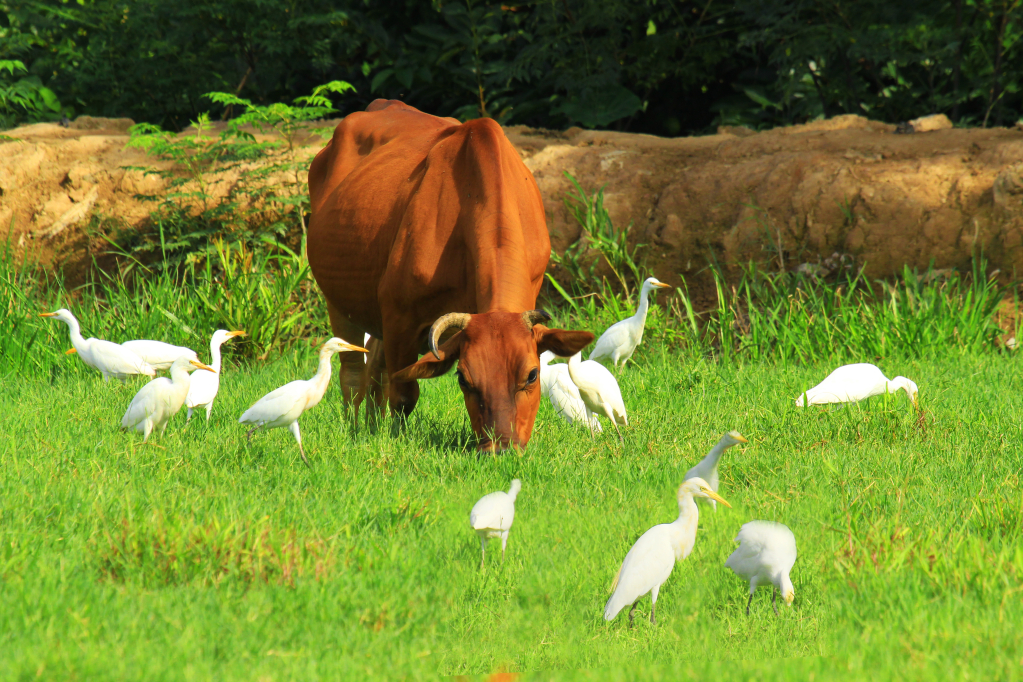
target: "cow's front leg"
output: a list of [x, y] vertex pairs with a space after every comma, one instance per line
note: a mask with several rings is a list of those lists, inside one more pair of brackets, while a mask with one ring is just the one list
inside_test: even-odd
[[395, 373], [415, 363], [419, 359], [418, 346], [418, 339], [395, 333], [389, 334], [385, 331], [384, 349], [388, 376], [387, 391], [388, 403], [394, 416], [406, 417], [412, 413], [418, 401], [420, 392], [417, 380], [399, 381], [394, 378]]
[[[355, 406], [355, 415], [364, 396], [367, 355], [360, 352], [341, 352], [339, 356], [339, 381], [344, 404], [348, 406]], [[364, 333], [349, 320], [346, 316], [335, 309], [328, 300], [327, 306], [332, 330], [334, 335], [356, 345], [362, 344], [364, 340]]]

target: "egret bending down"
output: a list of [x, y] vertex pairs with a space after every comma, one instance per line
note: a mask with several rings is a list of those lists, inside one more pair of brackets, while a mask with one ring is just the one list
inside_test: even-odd
[[210, 419], [214, 400], [219, 390], [219, 383], [222, 366], [221, 345], [232, 338], [245, 335], [245, 331], [229, 331], [221, 329], [213, 334], [210, 344], [213, 371], [201, 370], [192, 375], [190, 386], [185, 402], [188, 409], [187, 420], [191, 419], [194, 410], [202, 407], [206, 407], [206, 422]]
[[298, 419], [306, 411], [316, 406], [320, 401], [328, 388], [331, 372], [331, 358], [335, 353], [347, 351], [369, 352], [364, 348], [350, 344], [342, 339], [335, 337], [329, 340], [321, 347], [317, 372], [310, 380], [295, 380], [264, 396], [239, 417], [239, 423], [255, 424], [247, 433], [249, 440], [256, 430], [262, 427], [268, 429], [282, 427], [288, 427], [298, 444], [303, 462], [309, 466], [301, 441]]
[[[718, 442], [702, 460], [685, 474], [684, 480], [696, 478], [701, 478], [707, 481], [714, 492], [719, 492], [719, 480], [718, 465], [721, 457], [728, 448], [741, 443], [747, 443], [746, 439], [735, 429], [722, 436]], [[709, 502], [716, 512], [716, 501], [712, 499]]]
[[727, 506], [732, 506], [712, 490], [707, 482], [698, 477], [683, 482], [678, 491], [679, 516], [675, 522], [654, 526], [643, 534], [630, 549], [615, 578], [612, 587], [614, 591], [607, 603], [603, 614], [606, 621], [613, 620], [624, 607], [631, 604], [629, 622], [631, 627], [637, 602], [645, 594], [650, 593], [652, 600], [650, 620], [655, 625], [655, 604], [660, 587], [669, 577], [676, 562], [684, 560], [691, 552], [695, 543], [699, 513], [694, 497], [716, 500]]
[[791, 606], [794, 599], [794, 590], [790, 577], [790, 572], [797, 557], [796, 545], [793, 533], [787, 526], [779, 523], [764, 521], [752, 521], [743, 525], [735, 539], [740, 545], [725, 562], [725, 566], [732, 569], [736, 574], [750, 582], [750, 594], [746, 609], [748, 616], [754, 592], [759, 584], [772, 584], [772, 605], [777, 615], [775, 587], [781, 591], [785, 603]]
[[507, 493], [502, 491], [494, 492], [484, 496], [474, 505], [470, 513], [470, 523], [480, 539], [481, 545], [481, 570], [484, 566], [486, 539], [501, 537], [502, 543], [502, 563], [504, 558], [509, 532], [514, 519], [516, 497], [521, 488], [521, 480], [513, 479]]
[[810, 404], [857, 402], [873, 396], [888, 393], [895, 393], [902, 388], [916, 407], [918, 403], [917, 399], [918, 389], [917, 384], [906, 377], [897, 376], [889, 381], [877, 366], [867, 363], [860, 363], [841, 366], [835, 370], [816, 386], [806, 391], [794, 400], [798, 407], [804, 407], [804, 398], [808, 398]]
[[68, 325], [73, 348], [71, 352], [76, 352], [85, 364], [101, 372], [106, 382], [113, 376], [123, 381], [129, 376], [141, 374], [152, 377], [156, 375], [154, 368], [133, 352], [113, 342], [93, 338], [83, 339], [80, 330], [80, 324], [71, 312], [66, 309], [60, 309], [55, 312], [40, 313], [40, 316], [53, 318], [63, 321]]
[[155, 340], [132, 340], [120, 344], [137, 355], [158, 371], [167, 370], [180, 356], [185, 356], [192, 360], [199, 361], [196, 352], [186, 347], [178, 346]]
[[189, 372], [196, 368], [211, 371], [214, 369], [186, 356], [180, 356], [170, 367], [170, 378], [158, 378], [154, 379], [141, 388], [131, 402], [121, 421], [122, 428], [142, 432], [146, 441], [153, 430], [159, 427], [162, 435], [172, 417], [181, 409], [189, 389]]
[[541, 393], [548, 398], [555, 411], [571, 424], [578, 421], [584, 424], [588, 423], [592, 432], [603, 432], [597, 415], [588, 412], [585, 404], [580, 397], [579, 389], [572, 380], [568, 373], [568, 368], [566, 364], [549, 365], [552, 359], [556, 357], [552, 351], [545, 351], [540, 356], [540, 371]]
[[623, 367], [633, 354], [635, 350], [641, 342], [649, 306], [648, 297], [654, 288], [668, 288], [669, 285], [662, 283], [653, 276], [644, 281], [639, 298], [640, 302], [636, 314], [618, 322], [607, 329], [599, 338], [588, 360], [610, 360], [616, 368], [620, 362]]
[[623, 443], [624, 442], [618, 425], [628, 426], [628, 418], [618, 383], [609, 370], [599, 363], [590, 360], [581, 361], [581, 353], [577, 353], [569, 359], [568, 368], [571, 379], [579, 390], [579, 394], [587, 410], [587, 418], [592, 419], [591, 413], [606, 416], [611, 422]]

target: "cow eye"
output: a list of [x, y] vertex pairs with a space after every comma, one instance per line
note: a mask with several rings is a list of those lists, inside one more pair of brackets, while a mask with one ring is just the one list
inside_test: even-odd
[[470, 389], [471, 386], [461, 371], [462, 370], [457, 370], [456, 373], [457, 380], [460, 386], [464, 389]]
[[538, 369], [534, 367], [530, 372], [527, 378], [526, 383], [527, 385], [533, 383], [537, 380], [538, 376]]

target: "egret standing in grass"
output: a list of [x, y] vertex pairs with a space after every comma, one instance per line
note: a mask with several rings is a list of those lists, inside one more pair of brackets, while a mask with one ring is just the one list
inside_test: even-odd
[[794, 590], [790, 577], [791, 570], [797, 557], [795, 538], [791, 530], [783, 524], [765, 521], [752, 521], [743, 525], [735, 539], [740, 545], [726, 560], [725, 565], [750, 583], [749, 598], [746, 609], [748, 615], [755, 590], [759, 584], [772, 584], [772, 605], [777, 616], [776, 598], [777, 594], [775, 588], [781, 591], [785, 603], [791, 606], [794, 599]]
[[[685, 474], [684, 480], [699, 478], [706, 480], [714, 492], [719, 492], [719, 480], [718, 465], [721, 457], [728, 448], [741, 443], [747, 443], [747, 441], [738, 431], [732, 430], [722, 436], [718, 442], [702, 460]], [[716, 512], [716, 501], [712, 499], [709, 502]]]
[[154, 340], [132, 340], [120, 344], [137, 355], [158, 371], [168, 370], [179, 357], [185, 356], [198, 362], [198, 357], [195, 351], [188, 348]]
[[802, 408], [806, 399], [812, 404], [819, 404], [857, 402], [873, 396], [905, 390], [914, 406], [918, 405], [918, 388], [916, 383], [905, 377], [897, 376], [889, 381], [877, 366], [867, 363], [856, 363], [842, 366], [836, 369], [820, 383], [797, 397], [794, 404]]
[[644, 281], [639, 298], [640, 302], [636, 314], [618, 322], [610, 327], [600, 336], [588, 360], [601, 361], [610, 360], [616, 368], [620, 362], [623, 367], [633, 354], [635, 350], [641, 342], [649, 307], [649, 295], [656, 288], [668, 288], [669, 286], [652, 277]]
[[486, 541], [491, 538], [500, 537], [502, 542], [502, 563], [504, 558], [509, 532], [514, 519], [516, 497], [521, 488], [521, 480], [513, 479], [507, 492], [500, 491], [491, 493], [481, 498], [473, 507], [470, 513], [470, 524], [480, 539], [481, 545], [481, 570], [484, 566]]
[[153, 430], [159, 428], [162, 435], [172, 417], [181, 409], [189, 390], [189, 372], [196, 368], [210, 371], [214, 369], [186, 356], [180, 356], [170, 367], [169, 378], [158, 378], [154, 379], [141, 388], [131, 402], [121, 421], [122, 428], [142, 432], [144, 436], [143, 442], [147, 441]]
[[589, 425], [592, 432], [603, 432], [597, 415], [588, 412], [585, 404], [580, 396], [579, 390], [572, 380], [568, 373], [568, 366], [564, 364], [552, 365], [548, 364], [556, 357], [552, 351], [546, 351], [540, 355], [540, 371], [541, 393], [548, 398], [555, 411], [571, 424], [578, 422]]
[[581, 361], [581, 353], [577, 353], [569, 359], [568, 368], [571, 380], [577, 387], [581, 398], [587, 409], [587, 418], [591, 420], [591, 413], [606, 416], [611, 422], [618, 434], [621, 441], [624, 442], [618, 425], [628, 426], [628, 418], [618, 383], [609, 370], [599, 363], [591, 360]]
[[210, 419], [214, 400], [219, 390], [219, 383], [222, 367], [221, 345], [233, 338], [246, 335], [244, 331], [229, 331], [221, 329], [216, 331], [211, 338], [210, 346], [212, 362], [212, 371], [201, 370], [192, 375], [189, 390], [185, 402], [188, 409], [187, 420], [192, 418], [193, 410], [205, 407], [206, 411], [206, 422]]
[[303, 462], [309, 466], [301, 441], [298, 419], [306, 411], [316, 406], [320, 401], [328, 388], [331, 372], [331, 360], [334, 354], [347, 351], [368, 352], [366, 348], [354, 345], [334, 336], [320, 348], [318, 370], [311, 379], [293, 381], [264, 396], [239, 417], [239, 423], [255, 425], [247, 432], [248, 439], [259, 428], [269, 429], [287, 426], [298, 444]]
[[114, 377], [124, 381], [128, 376], [137, 375], [155, 376], [155, 369], [133, 352], [113, 342], [94, 338], [82, 338], [79, 323], [72, 313], [66, 309], [60, 309], [55, 312], [40, 313], [40, 316], [61, 320], [68, 325], [73, 348], [69, 353], [76, 352], [85, 364], [101, 372], [105, 382]]
[[650, 592], [652, 600], [650, 622], [656, 624], [655, 607], [659, 589], [670, 575], [676, 562], [684, 560], [691, 552], [695, 544], [699, 512], [693, 497], [716, 500], [727, 506], [732, 506], [710, 488], [707, 482], [698, 477], [684, 482], [678, 490], [679, 515], [676, 521], [652, 527], [639, 538], [628, 552], [612, 584], [613, 593], [606, 604], [603, 616], [606, 621], [613, 620], [625, 606], [632, 605], [629, 614], [629, 625], [633, 623], [634, 612], [639, 599]]

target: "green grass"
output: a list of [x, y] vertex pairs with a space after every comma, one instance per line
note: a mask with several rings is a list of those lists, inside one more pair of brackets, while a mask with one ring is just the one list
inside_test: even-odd
[[[152, 446], [116, 429], [138, 383], [104, 385], [98, 375], [77, 370], [4, 376], [0, 407], [0, 679], [291, 679], [381, 676], [407, 678], [513, 670], [534, 673], [536, 679], [795, 679], [1020, 678], [1023, 674], [1023, 569], [1019, 366], [1013, 357], [991, 354], [881, 363], [889, 375], [904, 374], [918, 382], [925, 416], [921, 422], [902, 394], [847, 408], [796, 411], [792, 397], [824, 376], [829, 366], [717, 363], [674, 354], [648, 339], [620, 379], [631, 419], [624, 447], [566, 425], [543, 403], [532, 442], [524, 453], [480, 457], [470, 447], [464, 407], [452, 376], [423, 383], [423, 398], [406, 431], [353, 432], [342, 415], [337, 387], [301, 423], [312, 470], [303, 467], [290, 434], [280, 430], [259, 434], [248, 445], [236, 416], [270, 388], [314, 372], [314, 359], [300, 347], [269, 363], [227, 367], [211, 424], [184, 425], [184, 412]], [[660, 593], [657, 627], [648, 625], [649, 600], [641, 602], [635, 630], [600, 618], [610, 583], [631, 543], [647, 528], [677, 516], [674, 493], [685, 471], [732, 427], [751, 441], [722, 460], [722, 494], [735, 508], [703, 513], [693, 554], [678, 566]], [[793, 572], [796, 604], [773, 615], [766, 590], [757, 594], [750, 618], [743, 613], [748, 587], [723, 566], [740, 524], [752, 519], [778, 520], [794, 529], [800, 554]], [[492, 541], [486, 570], [479, 571], [479, 544], [468, 526], [468, 511], [482, 494], [506, 487], [513, 476], [523, 480], [505, 563]]]

